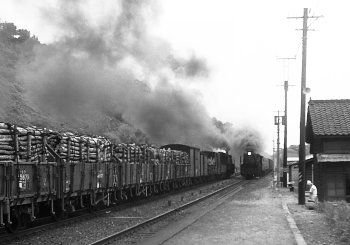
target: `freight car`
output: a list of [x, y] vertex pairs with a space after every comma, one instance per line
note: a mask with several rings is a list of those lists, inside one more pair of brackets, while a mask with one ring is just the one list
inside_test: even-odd
[[6, 123], [0, 123], [0, 226], [5, 226], [11, 233], [20, 227], [24, 227], [37, 218], [51, 216], [56, 220], [80, 209], [88, 209], [92, 210], [117, 203], [123, 200], [136, 198], [140, 196], [146, 197], [155, 193], [164, 192], [201, 182], [228, 176], [227, 169], [233, 169], [228, 164], [232, 158], [225, 153], [208, 153], [209, 158], [197, 148], [183, 145], [169, 145], [158, 148], [146, 145], [124, 144], [113, 144], [108, 139], [98, 136], [77, 135], [69, 132], [65, 133], [34, 127], [20, 127]]
[[234, 174], [235, 169], [234, 164], [232, 161], [232, 156], [226, 153], [222, 152], [218, 152], [217, 154], [219, 155], [219, 167], [220, 165], [219, 171], [221, 176], [224, 177], [228, 177], [233, 174]]
[[201, 151], [201, 155], [204, 161], [208, 161], [209, 174], [213, 176], [213, 172], [218, 178], [226, 178], [234, 174], [235, 170], [235, 166], [232, 160], [232, 156], [226, 153], [222, 152]]
[[240, 167], [241, 171], [241, 175], [247, 179], [251, 179], [255, 177], [261, 177], [265, 175], [273, 170], [273, 161], [270, 159], [264, 157], [259, 154], [249, 151], [243, 154], [243, 161]]
[[196, 182], [201, 181], [206, 181], [212, 178], [218, 179], [227, 178], [234, 173], [234, 166], [232, 160], [232, 156], [226, 153], [221, 152], [201, 151], [197, 148], [185, 145], [179, 144], [169, 144], [161, 147], [161, 148], [181, 151], [187, 153], [189, 156], [191, 168], [192, 168], [191, 173], [192, 180]]

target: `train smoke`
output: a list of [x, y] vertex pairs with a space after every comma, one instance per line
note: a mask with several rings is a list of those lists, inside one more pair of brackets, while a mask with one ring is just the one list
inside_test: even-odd
[[197, 95], [190, 91], [183, 90], [181, 87], [177, 87], [165, 81], [156, 86], [153, 92], [139, 100], [138, 105], [131, 108], [127, 111], [125, 115], [127, 119], [137, 125], [150, 135], [158, 142], [163, 143], [172, 143], [179, 142], [203, 147], [207, 146], [218, 147], [227, 147], [228, 145], [224, 137], [212, 123], [204, 106], [196, 99]]
[[263, 140], [261, 134], [256, 130], [252, 128], [247, 126], [243, 127], [234, 127], [234, 125], [230, 123], [225, 123], [213, 117], [213, 124], [219, 129], [221, 134], [225, 137], [228, 143], [230, 152], [233, 155], [241, 155], [247, 151], [252, 151], [256, 153], [262, 153], [264, 148]]
[[182, 59], [171, 57], [169, 57], [170, 64], [172, 68], [176, 73], [177, 76], [183, 77], [187, 77], [192, 78], [198, 76], [208, 76], [209, 74], [209, 69], [205, 60], [197, 58], [197, 57], [193, 55], [188, 59]]
[[187, 57], [176, 57], [168, 43], [152, 36], [147, 31], [147, 19], [154, 14], [153, 2], [132, 0], [118, 1], [110, 1], [111, 7], [102, 15], [91, 21], [91, 13], [85, 12], [94, 8], [85, 8], [94, 1], [77, 1], [65, 0], [56, 8], [43, 11], [58, 28], [59, 39], [54, 43], [47, 45], [39, 45], [33, 50], [34, 56], [19, 61], [17, 78], [24, 85], [24, 99], [27, 103], [26, 107], [32, 111], [22, 119], [24, 124], [29, 123], [61, 130], [77, 131], [82, 133], [103, 135], [120, 142], [153, 143], [159, 144], [172, 143], [180, 143], [192, 145], [208, 150], [218, 149], [229, 150], [233, 154], [241, 154], [248, 146], [259, 152], [262, 148], [261, 139], [254, 130], [237, 128], [230, 124], [211, 118], [200, 100], [200, 93], [186, 88], [187, 82], [199, 76], [206, 77], [210, 74], [206, 61], [192, 54]]
[[[184, 88], [180, 82], [170, 82], [173, 78], [189, 79], [196, 76], [207, 76], [209, 72], [206, 62], [193, 55], [186, 58], [177, 58], [172, 52], [170, 45], [164, 41], [154, 38], [147, 33], [146, 14], [152, 7], [148, 1], [118, 1], [118, 3], [110, 14], [106, 14], [97, 22], [91, 23], [84, 9], [84, 1], [65, 1], [59, 6], [59, 10], [45, 9], [46, 13], [64, 33], [57, 43], [49, 45], [39, 45], [35, 51], [35, 58], [28, 63], [22, 64], [18, 78], [25, 84], [26, 97], [32, 107], [51, 118], [50, 122], [40, 122], [44, 125], [47, 124], [66, 129], [105, 135], [119, 141], [126, 140], [142, 142], [146, 141], [141, 132], [145, 133], [154, 143], [182, 143], [211, 148], [228, 148], [228, 141], [213, 124], [197, 93]], [[128, 133], [133, 133], [131, 125], [136, 128], [139, 138], [127, 139]], [[127, 122], [122, 125], [119, 120]]]

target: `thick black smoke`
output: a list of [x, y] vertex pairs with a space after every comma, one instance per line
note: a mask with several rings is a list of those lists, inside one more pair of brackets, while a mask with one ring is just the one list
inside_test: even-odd
[[197, 98], [199, 96], [191, 91], [187, 91], [165, 81], [158, 84], [152, 92], [142, 97], [138, 97], [138, 102], [134, 103], [134, 106], [125, 113], [125, 117], [134, 124], [141, 128], [157, 142], [162, 143], [184, 143], [203, 147], [207, 146], [225, 148], [228, 146], [226, 139], [212, 123], [211, 119], [208, 115], [207, 111]]
[[105, 135], [120, 141], [124, 140], [131, 141], [136, 139], [128, 139], [127, 134], [139, 135], [138, 141], [146, 141], [141, 132], [145, 133], [154, 143], [183, 143], [204, 147], [219, 148], [228, 147], [227, 140], [213, 124], [196, 92], [184, 89], [180, 84], [171, 83], [168, 78], [179, 76], [186, 78], [203, 75], [207, 76], [209, 72], [205, 62], [192, 55], [187, 59], [176, 59], [167, 42], [151, 37], [147, 32], [145, 11], [151, 4], [146, 1], [127, 0], [116, 2], [116, 11], [112, 11], [110, 15], [106, 14], [99, 23], [91, 23], [83, 8], [84, 1], [69, 1], [65, 0], [56, 10], [49, 9], [45, 12], [64, 32], [62, 38], [56, 43], [45, 46], [38, 46], [35, 57], [29, 64], [22, 64], [19, 77], [25, 84], [27, 98], [33, 107], [53, 119], [49, 123], [59, 122], [59, 126], [66, 129]]
[[256, 130], [250, 127], [235, 127], [230, 123], [225, 123], [213, 117], [213, 124], [219, 129], [221, 134], [225, 137], [228, 143], [230, 152], [233, 155], [241, 155], [247, 151], [252, 151], [256, 153], [263, 153], [263, 147], [264, 149], [263, 140], [261, 134]]
[[182, 80], [209, 75], [209, 70], [206, 62], [194, 55], [184, 58], [176, 58], [169, 44], [150, 35], [147, 31], [147, 19], [153, 15], [152, 2], [133, 0], [111, 1], [112, 5], [98, 21], [92, 22], [84, 8], [86, 1], [63, 0], [56, 9], [46, 9], [45, 14], [59, 27], [61, 38], [55, 43], [48, 45], [39, 45], [35, 51], [35, 57], [28, 63], [21, 64], [18, 76], [25, 86], [25, 96], [32, 108], [41, 113], [41, 126], [49, 125], [61, 129], [104, 135], [117, 141], [142, 143], [150, 141], [157, 144], [172, 143], [184, 143], [207, 149], [222, 149], [242, 153], [248, 145], [260, 150], [261, 141], [252, 130], [234, 128], [231, 124], [212, 119], [201, 102], [199, 94], [184, 87], [186, 83], [171, 81], [174, 77]]
[[193, 55], [188, 59], [183, 59], [171, 57], [169, 57], [169, 59], [172, 69], [175, 71], [176, 75], [180, 77], [191, 78], [198, 76], [208, 76], [209, 74], [209, 69], [205, 60], [197, 58], [197, 57]]

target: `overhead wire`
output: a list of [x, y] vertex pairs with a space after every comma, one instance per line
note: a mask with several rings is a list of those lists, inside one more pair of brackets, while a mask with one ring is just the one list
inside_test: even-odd
[[[319, 8], [320, 2], [320, 0], [314, 0], [310, 7], [308, 12], [309, 12], [310, 15], [312, 10], [312, 15], [316, 15], [315, 14]], [[309, 24], [308, 24], [307, 28], [310, 28], [319, 18], [320, 17], [315, 17], [317, 18], [314, 18], [312, 22]], [[302, 39], [301, 37], [301, 42], [299, 44], [296, 52], [295, 57], [298, 57], [299, 51], [302, 44]]]

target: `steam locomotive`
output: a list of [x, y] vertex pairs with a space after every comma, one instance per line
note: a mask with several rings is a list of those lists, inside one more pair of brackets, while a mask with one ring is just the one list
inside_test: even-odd
[[7, 123], [0, 123], [0, 226], [5, 226], [9, 232], [15, 232], [19, 227], [24, 227], [40, 217], [52, 216], [55, 220], [82, 209], [95, 209], [115, 204], [123, 200], [132, 200], [138, 197], [146, 197], [155, 193], [160, 193], [202, 182], [218, 179], [226, 178], [234, 172], [234, 166], [231, 156], [225, 153], [204, 151], [194, 147], [178, 144], [165, 145], [159, 148], [146, 145], [126, 144], [115, 144], [103, 137], [80, 135], [67, 132], [63, 133], [36, 127], [21, 127]]
[[248, 151], [244, 153], [243, 157], [243, 161], [240, 167], [241, 173], [241, 175], [245, 177], [247, 179], [251, 179], [255, 177], [261, 177], [265, 175], [273, 170], [273, 161], [270, 159], [266, 158], [259, 154], [255, 153], [251, 151]]

